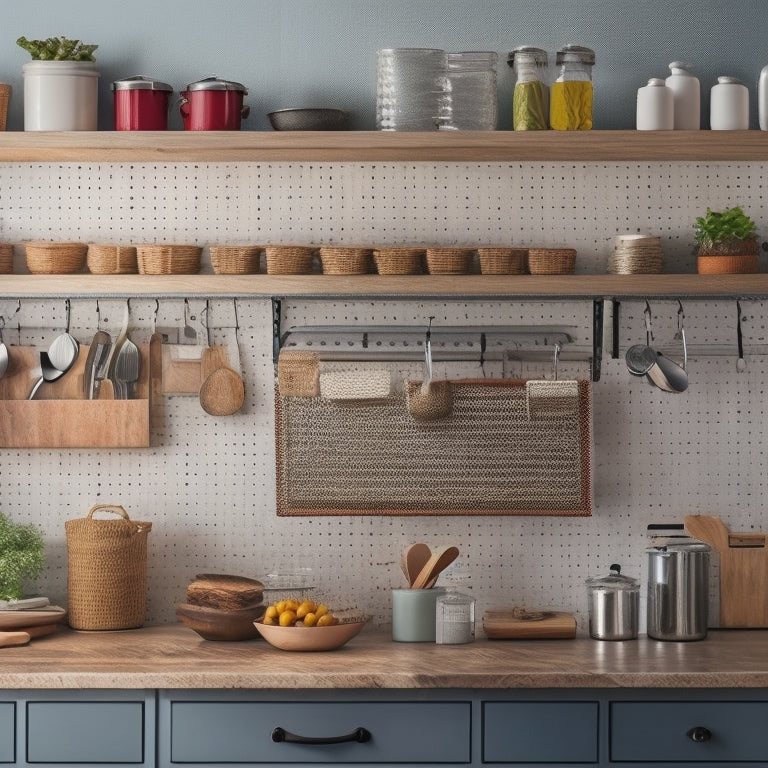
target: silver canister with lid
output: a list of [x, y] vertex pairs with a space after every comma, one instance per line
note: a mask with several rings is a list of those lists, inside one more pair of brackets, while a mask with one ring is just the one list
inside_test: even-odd
[[708, 589], [710, 545], [692, 539], [690, 542], [670, 544], [647, 549], [648, 566], [647, 633], [650, 638], [675, 641], [703, 640], [707, 634], [709, 593]]
[[609, 575], [591, 578], [586, 581], [589, 601], [589, 631], [592, 638], [602, 640], [625, 640], [638, 638], [639, 597], [639, 584], [637, 580], [621, 574], [621, 565], [611, 564]]

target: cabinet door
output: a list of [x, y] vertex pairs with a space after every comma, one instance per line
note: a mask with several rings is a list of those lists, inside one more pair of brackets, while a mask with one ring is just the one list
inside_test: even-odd
[[[245, 764], [266, 763], [470, 763], [471, 706], [469, 702], [398, 702], [372, 703], [297, 702], [205, 701], [181, 702], [171, 703], [171, 763]], [[307, 741], [340, 737], [353, 733], [361, 727], [370, 732], [370, 739], [362, 743], [355, 741], [320, 744]], [[275, 728], [303, 737], [305, 743], [272, 740]]]
[[12, 702], [0, 702], [0, 763], [13, 763], [15, 760], [15, 704]]
[[484, 702], [482, 730], [483, 736], [483, 763], [595, 763], [598, 759], [598, 702], [542, 702], [518, 701], [514, 702]]
[[145, 747], [144, 740], [144, 703], [140, 701], [39, 701], [29, 700], [26, 707], [27, 731], [26, 755], [28, 763], [59, 764], [63, 763], [128, 764], [140, 764], [144, 762]]
[[765, 733], [768, 722], [768, 702], [717, 701], [713, 702], [666, 702], [613, 702], [610, 707], [610, 752], [612, 761], [641, 762], [686, 761], [698, 764], [710, 762], [765, 762], [768, 758]]

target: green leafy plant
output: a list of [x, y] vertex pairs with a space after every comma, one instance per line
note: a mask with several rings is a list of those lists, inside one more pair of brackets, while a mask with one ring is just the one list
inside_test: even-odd
[[25, 578], [30, 579], [36, 577], [43, 569], [45, 562], [43, 537], [41, 531], [32, 524], [25, 525], [12, 522], [5, 514], [0, 512], [0, 600], [22, 599], [22, 583]]
[[29, 40], [22, 36], [15, 41], [20, 47], [29, 52], [33, 60], [60, 61], [95, 61], [94, 52], [99, 45], [87, 45], [78, 40], [71, 40], [64, 37], [49, 38], [45, 40]]
[[749, 217], [738, 207], [734, 207], [721, 212], [715, 212], [708, 208], [705, 216], [696, 218], [694, 230], [695, 239], [700, 247], [710, 247], [714, 244], [748, 240], [756, 237], [756, 226], [753, 220]]

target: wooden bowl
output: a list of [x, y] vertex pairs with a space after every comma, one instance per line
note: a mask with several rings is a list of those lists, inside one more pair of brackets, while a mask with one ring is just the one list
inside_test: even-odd
[[178, 604], [176, 610], [176, 615], [182, 622], [207, 640], [232, 641], [241, 641], [258, 637], [259, 633], [254, 625], [255, 621], [262, 618], [266, 608], [263, 604], [240, 609], [230, 610], [190, 604]]
[[342, 619], [339, 624], [321, 627], [290, 626], [286, 627], [271, 625], [266, 625], [259, 621], [254, 622], [255, 628], [271, 645], [282, 650], [295, 651], [326, 651], [338, 649], [359, 633], [367, 622], [369, 617], [357, 617], [346, 621]]

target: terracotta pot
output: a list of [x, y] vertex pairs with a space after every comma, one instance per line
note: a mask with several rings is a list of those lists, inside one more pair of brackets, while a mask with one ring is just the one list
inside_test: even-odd
[[759, 269], [758, 255], [756, 253], [748, 255], [699, 255], [697, 259], [697, 268], [699, 274], [738, 274], [757, 273]]

